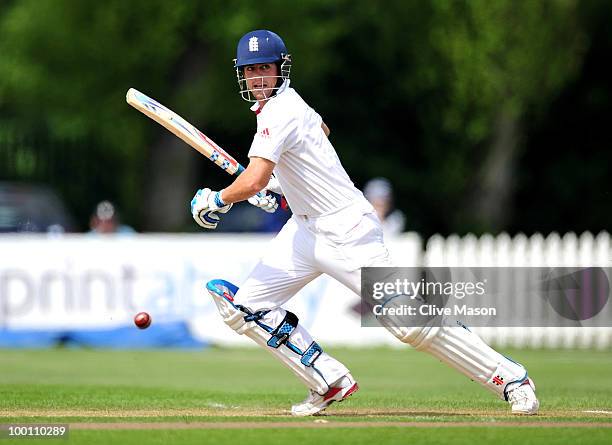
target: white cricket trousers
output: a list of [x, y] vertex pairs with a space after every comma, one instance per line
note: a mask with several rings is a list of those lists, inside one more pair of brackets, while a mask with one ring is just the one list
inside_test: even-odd
[[[297, 293], [305, 285], [323, 273], [333, 277], [359, 295], [361, 290], [361, 267], [373, 266], [393, 266], [389, 254], [383, 242], [381, 225], [370, 204], [364, 198], [335, 213], [317, 218], [293, 216], [272, 242], [266, 253], [236, 295], [235, 300], [252, 311], [269, 310], [262, 320], [267, 326], [276, 327], [283, 322], [286, 312], [281, 306]], [[507, 400], [507, 388], [512, 384], [519, 385], [527, 379], [527, 371], [523, 366], [505, 357], [485, 344], [477, 335], [455, 323], [438, 327], [408, 327], [396, 326], [387, 318], [382, 320], [387, 329], [401, 341], [430, 354], [477, 382], [501, 398]], [[316, 361], [316, 371], [326, 383], [319, 386], [319, 393], [349, 372], [344, 365], [323, 352]], [[289, 339], [304, 351], [313, 341], [309, 334], [299, 323]], [[304, 378], [305, 373], [296, 372], [307, 385], [312, 381]]]
[[[294, 215], [271, 242], [264, 255], [235, 296], [236, 303], [243, 305], [253, 311], [270, 310], [261, 321], [271, 326], [279, 326], [287, 312], [281, 307], [307, 284], [324, 273], [334, 278], [359, 295], [361, 286], [361, 267], [390, 265], [390, 256], [384, 244], [381, 224], [372, 206], [362, 197], [350, 205], [334, 213], [316, 218]], [[324, 352], [317, 361], [317, 367], [328, 384], [333, 383], [349, 372], [344, 365]], [[291, 340], [304, 345], [312, 344], [312, 336], [299, 324], [291, 336]]]

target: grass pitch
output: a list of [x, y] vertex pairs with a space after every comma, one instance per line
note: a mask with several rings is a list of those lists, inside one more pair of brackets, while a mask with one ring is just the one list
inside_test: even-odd
[[329, 408], [325, 417], [293, 418], [288, 414], [289, 405], [305, 397], [305, 390], [292, 374], [265, 352], [258, 349], [209, 349], [201, 351], [109, 351], [69, 349], [0, 351], [0, 423], [70, 423], [70, 444], [137, 443], [232, 443], [237, 442], [347, 444], [372, 443], [473, 443], [477, 441], [529, 444], [544, 443], [612, 443], [612, 354], [608, 351], [503, 351], [526, 365], [537, 383], [542, 413], [535, 417], [517, 417], [509, 415], [509, 407], [477, 385], [425, 354], [403, 349], [343, 349], [330, 351], [351, 368], [362, 389], [348, 400]]

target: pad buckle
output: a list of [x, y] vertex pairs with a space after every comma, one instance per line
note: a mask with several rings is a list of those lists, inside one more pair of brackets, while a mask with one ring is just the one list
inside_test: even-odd
[[289, 311], [287, 311], [284, 319], [275, 330], [271, 332], [271, 338], [268, 340], [267, 345], [273, 348], [279, 348], [282, 344], [286, 343], [289, 338], [291, 334], [296, 328], [298, 323], [298, 319], [296, 315]]
[[323, 352], [323, 351], [319, 344], [313, 341], [303, 354], [301, 361], [302, 364], [307, 367], [311, 367]]

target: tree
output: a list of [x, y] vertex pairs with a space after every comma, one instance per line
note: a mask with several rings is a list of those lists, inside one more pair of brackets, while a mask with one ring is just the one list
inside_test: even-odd
[[[77, 0], [23, 0], [9, 5], [0, 17], [0, 132], [7, 139], [25, 138], [42, 140], [51, 145], [63, 141], [72, 141], [70, 148], [79, 150], [83, 162], [57, 184], [73, 203], [81, 203], [80, 216], [84, 219], [95, 202], [104, 196], [97, 196], [97, 189], [101, 184], [83, 179], [78, 173], [90, 170], [98, 179], [115, 182], [110, 191], [115, 191], [130, 219], [136, 219], [135, 204], [142, 194], [143, 159], [147, 158], [145, 126], [151, 125], [127, 107], [123, 99], [129, 86], [136, 85], [157, 91], [161, 95], [168, 90], [167, 72], [175, 63], [185, 44], [185, 38], [180, 31], [191, 12], [188, 4], [171, 4], [167, 2], [138, 1], [124, 2], [116, 0], [94, 4]], [[105, 160], [97, 169], [88, 164], [88, 157]]]
[[321, 0], [292, 3], [289, 9], [284, 1], [193, 0], [171, 3], [158, 0], [109, 1], [95, 4], [76, 0], [20, 0], [5, 4], [0, 14], [0, 153], [13, 150], [24, 167], [41, 158], [53, 173], [14, 168], [12, 176], [55, 181], [84, 222], [94, 203], [101, 198], [117, 199], [132, 225], [152, 231], [181, 230], [190, 226], [186, 203], [200, 186], [223, 187], [231, 179], [167, 132], [126, 105], [123, 98], [129, 86], [139, 88], [188, 119], [244, 163], [255, 125], [253, 116], [238, 95], [231, 60], [238, 40], [248, 29], [269, 28], [282, 35], [294, 56], [292, 83], [332, 127], [332, 140], [352, 178], [360, 185], [373, 176], [387, 176], [397, 188], [397, 205], [407, 212], [409, 227], [428, 235], [434, 232], [500, 230], [511, 224], [517, 160], [525, 146], [525, 118], [544, 111], [579, 72], [588, 42], [576, 0], [536, 1], [433, 0], [428, 2]]
[[465, 141], [466, 155], [458, 165], [467, 179], [463, 186], [473, 190], [467, 195], [472, 202], [463, 201], [468, 213], [458, 214], [455, 223], [466, 228], [498, 230], [507, 226], [510, 220], [512, 199], [515, 188], [516, 160], [524, 145], [522, 122], [530, 107], [544, 108], [576, 74], [581, 65], [584, 51], [585, 36], [579, 26], [575, 1], [538, 2], [494, 1], [477, 1], [466, 2], [435, 2], [436, 15], [432, 32], [432, 46], [449, 62], [448, 103], [442, 111], [441, 121], [443, 130], [455, 134]]

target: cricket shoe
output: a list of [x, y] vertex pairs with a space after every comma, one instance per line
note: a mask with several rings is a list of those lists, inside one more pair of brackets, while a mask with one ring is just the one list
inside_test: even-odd
[[537, 414], [539, 407], [539, 401], [535, 394], [535, 384], [531, 379], [527, 379], [524, 381], [519, 383], [508, 385], [511, 387], [507, 390], [508, 402], [510, 403], [513, 414], [526, 415], [533, 415]]
[[305, 400], [298, 404], [292, 406], [291, 413], [295, 416], [309, 416], [319, 414], [334, 402], [341, 402], [357, 391], [359, 388], [357, 383], [350, 374], [347, 374], [332, 385], [325, 394], [321, 395], [310, 389], [309, 394]]

